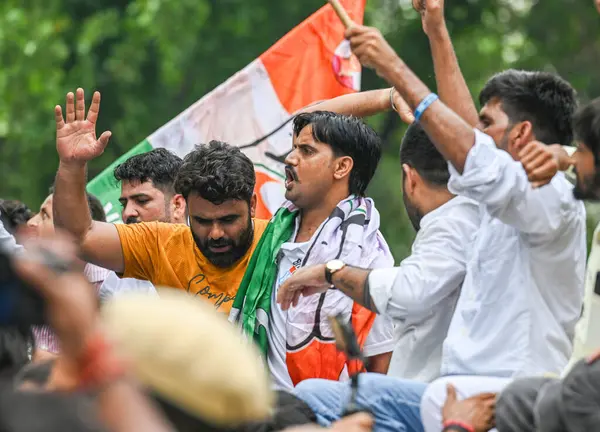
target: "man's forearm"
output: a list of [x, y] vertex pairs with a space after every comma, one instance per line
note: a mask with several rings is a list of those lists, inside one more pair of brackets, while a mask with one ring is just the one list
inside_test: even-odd
[[[450, 108], [438, 100], [425, 111], [420, 120], [421, 125], [438, 150], [447, 161], [451, 162], [458, 172], [462, 173], [467, 156], [475, 141], [475, 133], [472, 127]], [[427, 86], [408, 68], [401, 59], [397, 58], [395, 64], [381, 72], [382, 77], [392, 84], [413, 110], [431, 93]]]
[[478, 113], [463, 75], [461, 71], [447, 27], [444, 25], [428, 33], [432, 55], [439, 97], [448, 107], [452, 109], [470, 125], [474, 127], [478, 121]]
[[299, 111], [302, 112], [329, 111], [345, 115], [352, 115], [358, 117], [368, 117], [379, 113], [391, 109], [390, 94], [390, 88], [378, 90], [368, 91], [344, 95], [328, 100], [322, 101], [304, 108]]
[[368, 278], [370, 270], [347, 266], [341, 270], [333, 274], [332, 281], [335, 287], [361, 305], [374, 312], [378, 313], [377, 309], [371, 296]]
[[56, 176], [53, 200], [53, 210], [54, 224], [58, 227], [66, 230], [76, 237], [78, 241], [82, 241], [92, 224], [92, 220], [87, 202], [86, 189], [86, 165], [78, 164], [67, 165], [61, 162]]

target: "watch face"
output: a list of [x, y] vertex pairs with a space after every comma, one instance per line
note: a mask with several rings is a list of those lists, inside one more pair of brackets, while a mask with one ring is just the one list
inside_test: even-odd
[[345, 266], [345, 263], [343, 261], [339, 260], [333, 260], [327, 263], [327, 268], [331, 271], [337, 271], [341, 269]]

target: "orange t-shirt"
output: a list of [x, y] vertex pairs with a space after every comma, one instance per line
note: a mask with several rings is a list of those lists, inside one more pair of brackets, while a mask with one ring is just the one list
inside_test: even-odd
[[246, 254], [230, 268], [220, 268], [209, 262], [196, 245], [190, 229], [187, 225], [171, 224], [156, 222], [126, 225], [122, 224], [115, 225], [119, 234], [124, 258], [125, 267], [124, 278], [133, 278], [150, 281], [157, 287], [171, 287], [184, 290], [191, 294], [201, 297], [213, 303], [218, 311], [228, 314], [252, 254], [269, 221], [255, 219], [253, 243]]

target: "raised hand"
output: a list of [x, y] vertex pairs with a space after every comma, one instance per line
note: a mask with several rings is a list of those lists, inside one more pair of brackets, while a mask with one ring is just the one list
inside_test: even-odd
[[444, 13], [444, 0], [412, 0], [413, 8], [421, 14], [423, 28], [425, 33], [428, 35], [437, 30], [444, 28], [445, 24]]
[[364, 66], [375, 69], [378, 74], [384, 78], [388, 75], [393, 72], [399, 58], [395, 51], [388, 43], [378, 29], [371, 27], [355, 25], [347, 29], [345, 33], [345, 37], [350, 43], [353, 52]]
[[398, 92], [394, 90], [393, 95], [394, 106], [395, 110], [398, 114], [401, 119], [405, 124], [409, 125], [413, 123], [415, 119], [414, 114], [412, 110], [405, 100], [402, 98]]
[[56, 134], [57, 149], [61, 163], [73, 163], [84, 164], [102, 154], [112, 133], [106, 130], [97, 140], [96, 135], [96, 126], [100, 105], [100, 92], [95, 92], [86, 118], [85, 115], [85, 99], [83, 89], [78, 88], [75, 95], [70, 91], [66, 97], [66, 122], [63, 116], [61, 105], [55, 106]]
[[566, 171], [574, 162], [560, 145], [546, 145], [537, 141], [531, 141], [520, 150], [518, 156], [528, 176], [528, 178], [534, 188], [538, 188], [549, 183], [558, 171]]

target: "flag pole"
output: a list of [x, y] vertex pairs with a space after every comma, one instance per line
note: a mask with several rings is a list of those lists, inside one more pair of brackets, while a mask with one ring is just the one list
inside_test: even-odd
[[347, 12], [338, 0], [328, 0], [328, 2], [333, 8], [345, 27], [348, 28], [354, 24]]

